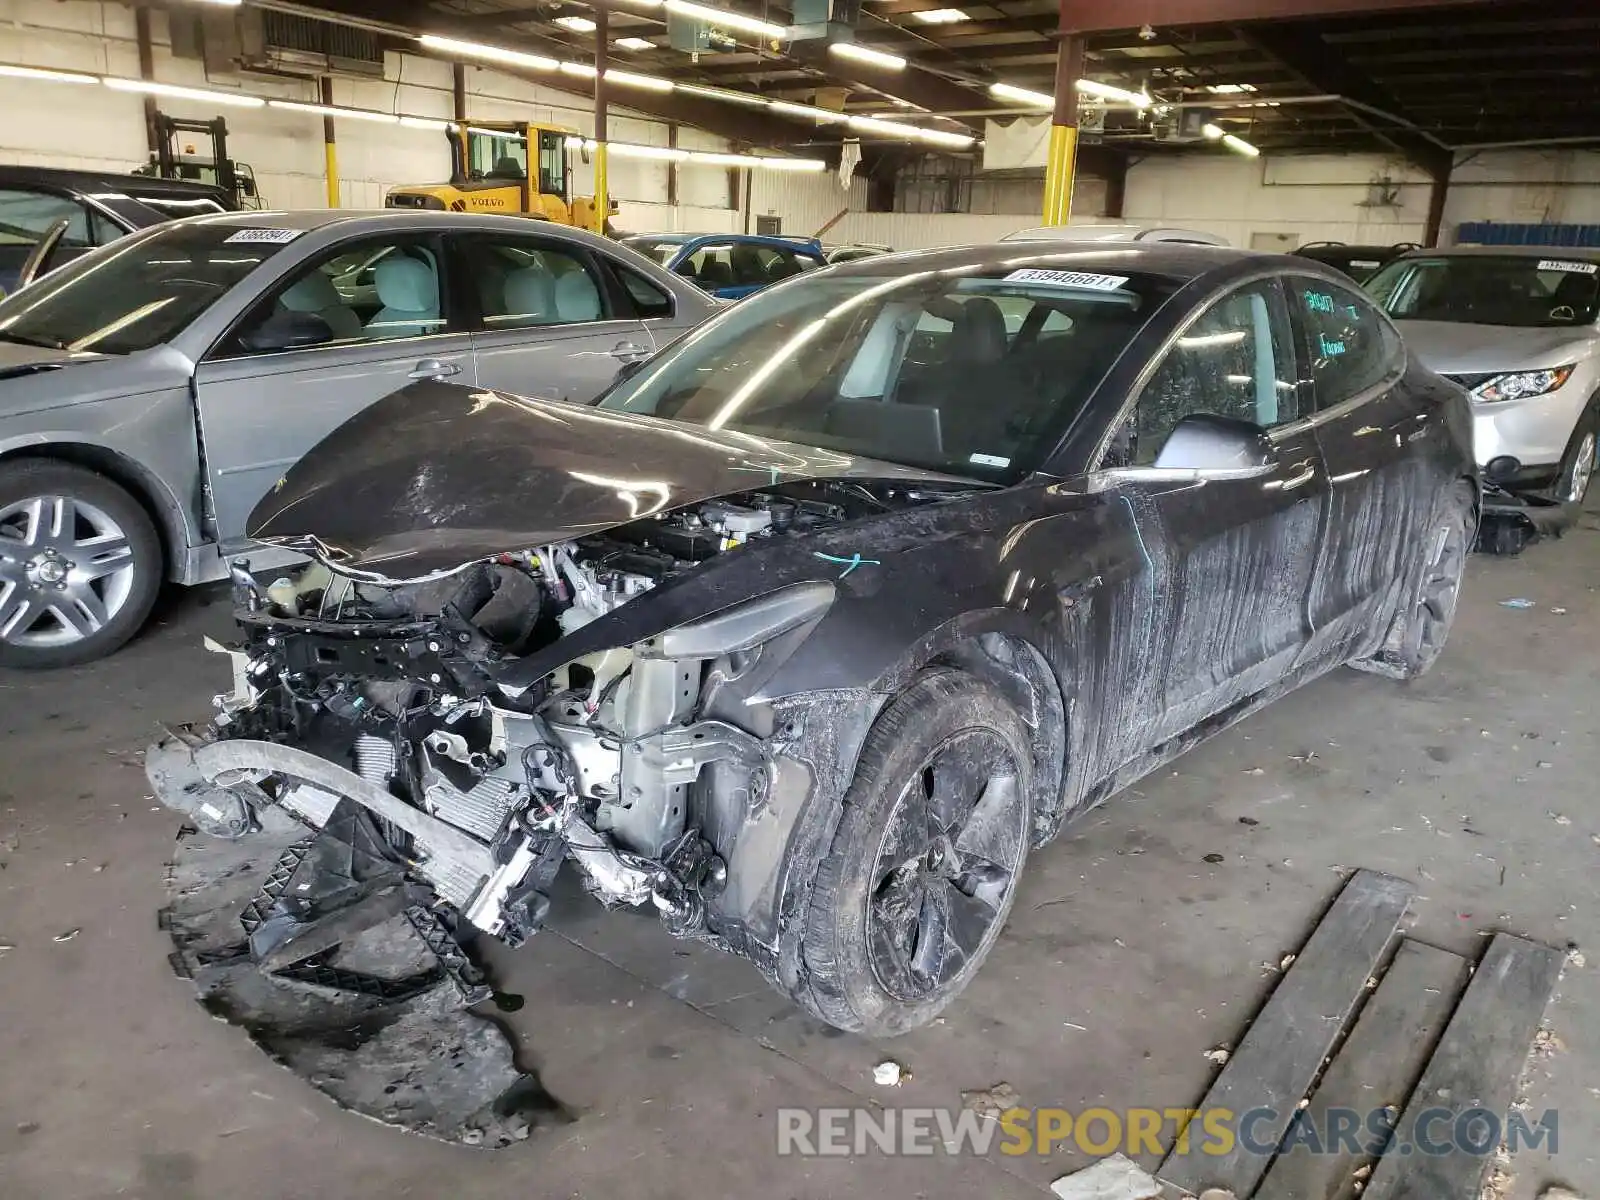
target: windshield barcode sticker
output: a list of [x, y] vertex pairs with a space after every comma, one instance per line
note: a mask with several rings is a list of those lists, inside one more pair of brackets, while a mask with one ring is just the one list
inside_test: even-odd
[[1128, 281], [1128, 277], [1092, 273], [1034, 268], [1018, 269], [1004, 277], [1003, 282], [1033, 282], [1050, 284], [1058, 286], [1101, 291], [1114, 291], [1123, 287]]
[[968, 462], [974, 465], [998, 468], [1008, 468], [1011, 462], [1010, 458], [980, 453], [972, 453]]
[[224, 242], [232, 244], [285, 244], [297, 238], [303, 231], [295, 229], [279, 228], [252, 228], [239, 230], [226, 238]]
[[1593, 275], [1600, 271], [1600, 264], [1589, 262], [1562, 260], [1541, 260], [1536, 268], [1540, 271], [1554, 271], [1578, 273]]

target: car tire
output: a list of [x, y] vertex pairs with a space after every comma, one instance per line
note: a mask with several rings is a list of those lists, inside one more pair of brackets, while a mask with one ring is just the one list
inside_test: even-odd
[[804, 926], [802, 985], [796, 998], [829, 1025], [874, 1036], [894, 1036], [927, 1023], [960, 994], [987, 956], [1009, 912], [1030, 843], [1032, 749], [1028, 729], [1014, 708], [991, 686], [958, 670], [940, 669], [923, 673], [883, 711], [866, 739], [831, 845], [818, 870]]
[[1404, 607], [1396, 616], [1381, 648], [1374, 655], [1350, 663], [1357, 669], [1399, 680], [1412, 680], [1426, 673], [1441, 654], [1453, 625], [1467, 558], [1477, 537], [1477, 496], [1471, 485], [1460, 481], [1443, 492], [1425, 532], [1425, 558]]
[[1558, 520], [1558, 528], [1563, 530], [1576, 523], [1582, 511], [1600, 456], [1600, 409], [1591, 404], [1580, 418], [1563, 455], [1555, 482], [1551, 486], [1550, 496], [1563, 507]]
[[145, 508], [121, 486], [88, 469], [52, 460], [26, 459], [0, 464], [0, 668], [50, 669], [86, 663], [108, 655], [129, 640], [143, 624], [158, 594], [163, 574], [163, 552], [158, 532]]

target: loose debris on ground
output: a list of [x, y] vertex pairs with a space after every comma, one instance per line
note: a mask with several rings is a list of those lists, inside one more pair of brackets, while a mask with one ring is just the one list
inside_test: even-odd
[[1051, 1185], [1051, 1192], [1062, 1200], [1152, 1200], [1163, 1195], [1162, 1184], [1121, 1153], [1100, 1160], [1082, 1170], [1055, 1180]]
[[961, 1095], [963, 1109], [977, 1114], [981, 1119], [996, 1120], [1006, 1111], [1020, 1106], [1021, 1096], [1008, 1082], [1000, 1082], [989, 1088], [963, 1091]]

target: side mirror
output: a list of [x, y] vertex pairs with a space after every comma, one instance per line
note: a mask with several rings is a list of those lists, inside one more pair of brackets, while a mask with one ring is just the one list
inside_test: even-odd
[[1180, 420], [1171, 432], [1154, 464], [1159, 469], [1200, 470], [1236, 470], [1269, 467], [1276, 459], [1272, 443], [1260, 426], [1252, 422], [1209, 414], [1194, 414]]
[[314, 313], [285, 310], [275, 313], [257, 326], [242, 333], [238, 340], [246, 350], [257, 352], [283, 351], [317, 346], [334, 340], [334, 333], [329, 323], [322, 317]]

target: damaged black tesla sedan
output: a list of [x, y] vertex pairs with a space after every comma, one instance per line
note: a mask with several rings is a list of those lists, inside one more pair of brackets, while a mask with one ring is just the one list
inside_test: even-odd
[[1025, 860], [1072, 816], [1293, 687], [1344, 663], [1405, 679], [1428, 668], [1448, 634], [1479, 501], [1465, 393], [1410, 360], [1390, 321], [1342, 277], [1307, 261], [1185, 245], [1074, 251], [1006, 245], [873, 258], [785, 283], [729, 309], [619, 381], [594, 409], [427, 381], [403, 390], [348, 422], [297, 464], [251, 518], [254, 537], [311, 554], [312, 565], [266, 586], [236, 571], [242, 641], [215, 729], [168, 740], [150, 759], [164, 798], [212, 832], [239, 837], [272, 805], [317, 829], [352, 810], [452, 921], [515, 944], [539, 928], [554, 875], [568, 862], [602, 904], [653, 906], [672, 935], [702, 939], [754, 962], [775, 986], [836, 1027], [891, 1035], [929, 1021], [969, 983], [1007, 916]]

